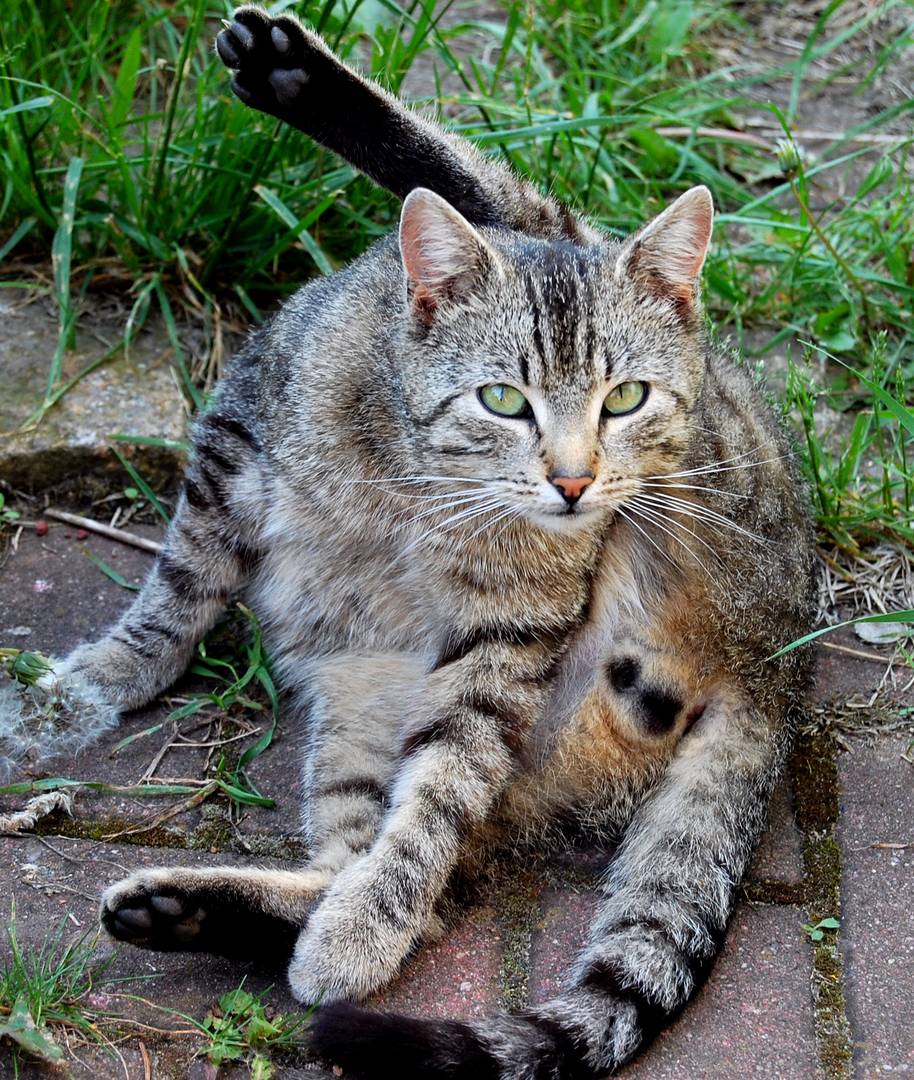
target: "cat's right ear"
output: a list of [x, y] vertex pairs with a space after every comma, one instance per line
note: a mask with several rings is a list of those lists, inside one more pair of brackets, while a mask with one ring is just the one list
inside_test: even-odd
[[399, 232], [400, 249], [407, 282], [408, 303], [413, 317], [426, 326], [430, 325], [443, 305], [464, 301], [497, 264], [495, 253], [464, 217], [442, 198], [430, 190], [417, 187], [407, 196], [402, 209]]

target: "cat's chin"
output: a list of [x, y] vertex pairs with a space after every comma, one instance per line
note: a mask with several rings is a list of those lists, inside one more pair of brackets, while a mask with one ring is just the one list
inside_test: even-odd
[[563, 512], [533, 512], [526, 515], [528, 520], [534, 525], [548, 532], [570, 534], [577, 533], [597, 525], [603, 516], [601, 512], [595, 509], [583, 509], [577, 508], [573, 513]]

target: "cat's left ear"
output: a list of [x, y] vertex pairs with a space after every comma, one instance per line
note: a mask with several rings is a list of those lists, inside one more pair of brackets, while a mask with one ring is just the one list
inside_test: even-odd
[[412, 315], [423, 324], [430, 325], [441, 308], [448, 303], [458, 303], [467, 298], [483, 279], [497, 264], [497, 257], [492, 249], [466, 219], [445, 200], [430, 190], [420, 188], [412, 191], [404, 201], [399, 230], [400, 249], [407, 280], [408, 301]]
[[700, 275], [712, 238], [714, 212], [711, 194], [706, 186], [696, 186], [686, 192], [626, 243], [616, 265], [616, 273], [632, 277], [655, 295], [672, 300], [684, 313], [691, 312], [697, 302]]

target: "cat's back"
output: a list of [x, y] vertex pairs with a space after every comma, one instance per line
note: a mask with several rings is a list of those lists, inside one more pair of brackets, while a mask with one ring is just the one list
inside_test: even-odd
[[394, 235], [377, 242], [353, 262], [334, 273], [312, 280], [300, 288], [281, 306], [261, 334], [258, 346], [260, 354], [259, 405], [264, 414], [289, 422], [298, 417], [312, 421], [320, 414], [333, 409], [335, 395], [349, 396], [361, 390], [374, 365], [386, 366], [390, 334], [390, 317], [397, 303], [401, 303], [402, 281]]

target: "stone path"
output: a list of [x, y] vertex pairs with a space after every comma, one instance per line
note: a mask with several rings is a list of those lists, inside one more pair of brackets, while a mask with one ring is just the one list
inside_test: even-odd
[[[724, 949], [704, 989], [676, 1023], [624, 1075], [642, 1080], [755, 1077], [814, 1079], [914, 1074], [914, 768], [904, 757], [908, 735], [853, 739], [842, 753], [827, 735], [802, 738], [772, 805], [772, 824], [757, 853]], [[41, 823], [36, 834], [0, 838], [0, 889], [6, 916], [15, 900], [17, 935], [27, 950], [35, 950], [63, 918], [68, 939], [94, 927], [99, 891], [129, 870], [145, 866], [214, 863], [277, 865], [304, 854], [296, 832], [296, 733], [286, 730], [254, 766], [255, 783], [278, 802], [275, 810], [251, 808], [233, 822], [218, 801], [188, 810], [149, 832], [130, 832], [163, 808], [162, 802], [82, 793], [70, 818], [56, 814]], [[376, 1004], [419, 1015], [476, 1017], [491, 1009], [543, 1000], [562, 987], [571, 957], [583, 938], [597, 889], [601, 855], [588, 850], [501, 867], [441, 943], [425, 948]], [[201, 956], [151, 954], [124, 948], [115, 953], [108, 975], [144, 981], [101, 985], [88, 1001], [95, 1009], [128, 1017], [118, 1054], [73, 1043], [75, 1077], [205, 1077], [205, 1064], [194, 1056], [200, 1038], [161, 1032], [189, 1027], [176, 1011], [201, 1019], [222, 993], [244, 981], [247, 989], [265, 990], [274, 1009], [298, 1011], [279, 972]], [[84, 557], [90, 550], [131, 581], [139, 581], [150, 564], [149, 555], [97, 538], [77, 539], [72, 529], [54, 525], [43, 539], [27, 531], [0, 571], [0, 644], [60, 652], [97, 634], [131, 598]], [[116, 740], [144, 731], [164, 710], [129, 717], [117, 735], [50, 770], [57, 774], [124, 784], [136, 782], [162, 744], [162, 734], [141, 737], [115, 755]], [[839, 703], [878, 681], [882, 667], [830, 650], [821, 650], [819, 699]], [[204, 750], [171, 750], [158, 767], [157, 776], [199, 776]], [[304, 1055], [277, 1058], [280, 1077], [330, 1076]], [[803, 927], [828, 916], [841, 919], [841, 928], [814, 944]], [[12, 1075], [8, 1045], [1, 1044], [0, 1077]], [[106, 938], [96, 945], [100, 959], [114, 952]], [[3, 810], [18, 803], [9, 796], [0, 801]], [[24, 1076], [51, 1075], [30, 1066]]]

